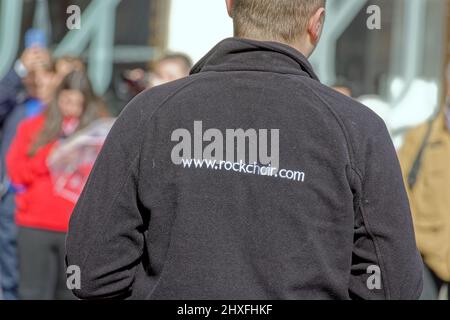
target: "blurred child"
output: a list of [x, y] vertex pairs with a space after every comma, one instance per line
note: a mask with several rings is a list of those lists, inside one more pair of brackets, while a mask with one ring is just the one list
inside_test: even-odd
[[150, 80], [150, 87], [152, 87], [160, 85], [183, 78], [188, 76], [192, 67], [192, 60], [186, 55], [182, 53], [174, 53], [172, 54], [167, 54], [155, 62], [153, 69], [153, 75]]

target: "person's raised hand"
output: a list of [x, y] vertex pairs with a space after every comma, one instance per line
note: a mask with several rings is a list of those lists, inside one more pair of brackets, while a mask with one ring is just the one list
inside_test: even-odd
[[36, 68], [45, 67], [49, 65], [51, 60], [50, 55], [47, 49], [42, 48], [38, 47], [32, 47], [24, 50], [20, 60], [23, 65], [27, 70], [29, 72], [36, 69]]

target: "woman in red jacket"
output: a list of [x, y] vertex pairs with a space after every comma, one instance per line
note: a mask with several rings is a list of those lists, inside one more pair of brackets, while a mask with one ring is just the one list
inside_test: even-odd
[[94, 94], [90, 83], [85, 73], [81, 71], [75, 71], [67, 76], [56, 91], [55, 97], [43, 114], [25, 121], [19, 126], [16, 137], [12, 144], [7, 157], [7, 169], [12, 182], [19, 191], [16, 195], [16, 222], [19, 227], [18, 242], [19, 266], [20, 279], [19, 284], [19, 294], [22, 299], [68, 299], [73, 297], [66, 286], [66, 276], [64, 263], [65, 249], [65, 235], [67, 231], [69, 218], [74, 206], [73, 202], [62, 197], [56, 193], [47, 162], [53, 148], [61, 141], [66, 139], [87, 126], [100, 117], [101, 104]]

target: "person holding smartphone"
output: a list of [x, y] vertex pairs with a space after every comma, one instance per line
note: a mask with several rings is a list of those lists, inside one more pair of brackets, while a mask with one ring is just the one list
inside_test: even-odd
[[0, 286], [3, 290], [3, 299], [13, 300], [18, 298], [18, 266], [16, 248], [16, 226], [14, 220], [15, 203], [14, 198], [16, 192], [20, 187], [12, 184], [6, 171], [6, 154], [16, 134], [17, 127], [22, 120], [39, 114], [43, 109], [48, 99], [42, 95], [44, 89], [48, 92], [49, 88], [43, 88], [51, 67], [51, 56], [46, 47], [45, 35], [40, 30], [32, 29], [25, 34], [25, 49], [10, 71], [0, 82], [0, 213]]

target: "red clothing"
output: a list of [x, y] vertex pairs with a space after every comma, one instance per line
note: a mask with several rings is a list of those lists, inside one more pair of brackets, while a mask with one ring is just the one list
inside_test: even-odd
[[35, 140], [42, 128], [46, 119], [41, 115], [24, 121], [18, 128], [17, 134], [12, 144], [7, 156], [7, 168], [9, 176], [13, 184], [23, 186], [25, 190], [16, 194], [16, 223], [20, 226], [60, 232], [67, 232], [69, 219], [74, 207], [74, 203], [61, 197], [55, 193], [54, 186], [46, 161], [49, 154], [56, 143], [56, 141], [45, 146], [39, 149], [33, 157], [28, 156], [28, 152], [32, 144]]

